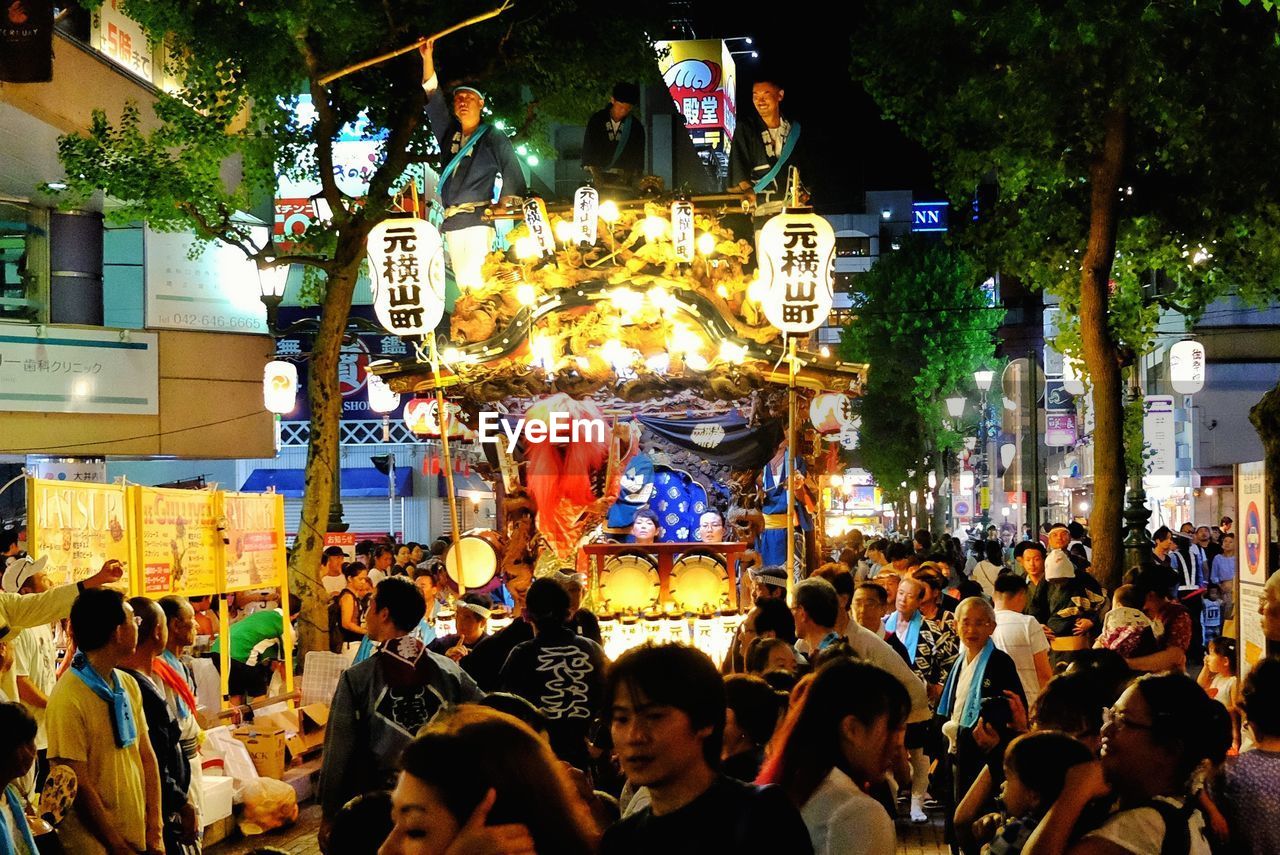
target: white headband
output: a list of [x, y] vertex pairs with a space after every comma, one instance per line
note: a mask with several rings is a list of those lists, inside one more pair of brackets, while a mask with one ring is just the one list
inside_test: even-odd
[[464, 608], [471, 611], [486, 621], [491, 617], [492, 611], [478, 604], [462, 601], [458, 601], [456, 605], [461, 608]]

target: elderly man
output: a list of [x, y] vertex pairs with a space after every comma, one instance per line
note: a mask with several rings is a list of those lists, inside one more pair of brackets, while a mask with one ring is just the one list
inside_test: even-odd
[[836, 630], [839, 600], [836, 588], [825, 579], [815, 577], [798, 582], [793, 589], [793, 604], [791, 609], [798, 639], [797, 648], [809, 657], [814, 662], [826, 651], [841, 644], [842, 636]]
[[985, 733], [998, 737], [998, 744], [1002, 745], [1012, 738], [1010, 698], [1015, 697], [1025, 706], [1026, 700], [1016, 664], [1007, 654], [997, 648], [992, 638], [997, 625], [995, 609], [983, 598], [972, 597], [960, 602], [955, 619], [955, 630], [962, 646], [951, 667], [936, 711], [944, 720], [942, 731], [947, 738], [954, 771], [953, 780], [954, 804], [959, 804], [981, 769], [987, 754], [974, 739], [975, 729], [982, 727]]
[[[497, 182], [501, 180], [501, 192], [505, 200], [518, 204], [526, 190], [526, 182], [518, 159], [506, 135], [481, 121], [486, 99], [480, 90], [470, 86], [458, 86], [452, 94], [453, 117], [439, 93], [439, 83], [434, 63], [434, 41], [429, 41], [419, 49], [423, 64], [422, 85], [427, 95], [427, 112], [431, 122], [431, 130], [446, 160], [437, 186], [445, 209], [443, 231], [458, 288], [464, 293], [483, 284], [481, 269], [493, 241], [494, 229], [483, 221], [484, 210], [492, 203]], [[446, 300], [446, 309], [453, 309]]]

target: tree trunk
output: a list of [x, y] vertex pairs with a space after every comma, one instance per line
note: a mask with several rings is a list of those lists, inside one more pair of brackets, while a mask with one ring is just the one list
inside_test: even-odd
[[1109, 285], [1116, 244], [1118, 188], [1124, 159], [1127, 112], [1115, 107], [1106, 117], [1104, 143], [1090, 166], [1091, 201], [1088, 242], [1081, 272], [1079, 312], [1084, 361], [1090, 380], [1097, 423], [1093, 435], [1094, 471], [1094, 499], [1089, 529], [1093, 551], [1093, 573], [1108, 590], [1119, 586], [1123, 572], [1122, 516], [1125, 485], [1123, 437], [1123, 389], [1119, 352], [1108, 326]]
[[[1268, 514], [1273, 517], [1280, 513], [1280, 382], [1276, 387], [1266, 393], [1250, 411], [1250, 419], [1263, 445], [1264, 453], [1268, 507]], [[1236, 525], [1241, 528], [1244, 524], [1244, 520], [1238, 520]]]
[[340, 438], [342, 403], [338, 374], [340, 356], [360, 261], [364, 254], [364, 239], [367, 229], [353, 227], [350, 231], [360, 235], [358, 239], [346, 234], [340, 236], [332, 271], [328, 278], [309, 368], [308, 393], [311, 421], [303, 500], [298, 532], [290, 562], [290, 588], [303, 602], [298, 624], [300, 657], [312, 650], [329, 650], [328, 598], [319, 577], [320, 562], [329, 515], [334, 471], [340, 464]]

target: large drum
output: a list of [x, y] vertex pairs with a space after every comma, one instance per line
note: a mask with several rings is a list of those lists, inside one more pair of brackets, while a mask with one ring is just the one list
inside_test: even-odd
[[[450, 546], [445, 556], [445, 570], [455, 584], [461, 582], [467, 591], [483, 590], [495, 580], [505, 548], [505, 538], [497, 532], [490, 530], [474, 529], [463, 533], [456, 543]], [[459, 577], [459, 554], [465, 577]]]
[[655, 606], [660, 599], [661, 587], [657, 561], [650, 555], [636, 550], [609, 557], [600, 573], [598, 584], [598, 594], [602, 612], [641, 611]]
[[727, 606], [729, 593], [729, 576], [722, 558], [710, 552], [695, 552], [682, 554], [673, 564], [669, 582], [669, 591], [671, 598], [683, 611], [694, 613], [718, 610]]

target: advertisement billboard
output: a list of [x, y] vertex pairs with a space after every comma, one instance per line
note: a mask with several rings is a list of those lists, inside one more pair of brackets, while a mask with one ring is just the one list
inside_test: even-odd
[[736, 126], [736, 67], [727, 43], [717, 39], [659, 41], [655, 46], [659, 55], [659, 69], [678, 112], [682, 117], [699, 157], [713, 175], [721, 179], [727, 179], [730, 147]]

